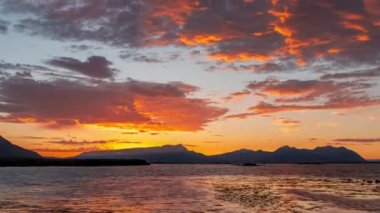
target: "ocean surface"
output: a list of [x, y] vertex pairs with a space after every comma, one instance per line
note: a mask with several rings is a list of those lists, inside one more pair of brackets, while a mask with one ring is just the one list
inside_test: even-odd
[[331, 164], [327, 165], [269, 165], [254, 167], [246, 167], [231, 165], [159, 165], [128, 167], [58, 167], [0, 168], [0, 212], [176, 212], [380, 212], [380, 184], [376, 180], [380, 181], [380, 164]]

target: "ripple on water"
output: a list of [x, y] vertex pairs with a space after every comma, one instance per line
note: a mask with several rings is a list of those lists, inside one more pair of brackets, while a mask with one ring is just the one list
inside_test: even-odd
[[243, 167], [227, 165], [153, 165], [148, 167], [121, 167], [73, 168], [68, 167], [32, 168], [0, 168], [0, 212], [141, 212], [239, 212], [268, 211], [287, 212], [292, 211], [305, 212], [370, 211], [380, 211], [380, 184], [376, 183], [376, 178], [380, 177], [380, 165], [271, 165], [256, 167]]

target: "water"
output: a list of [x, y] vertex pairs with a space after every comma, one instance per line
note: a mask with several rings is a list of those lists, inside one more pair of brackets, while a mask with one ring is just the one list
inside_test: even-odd
[[157, 165], [133, 167], [58, 167], [0, 168], [0, 212], [343, 212], [380, 212], [380, 184], [373, 181], [380, 178], [380, 164], [366, 164], [344, 165], [270, 165], [255, 167], [244, 167], [229, 165]]

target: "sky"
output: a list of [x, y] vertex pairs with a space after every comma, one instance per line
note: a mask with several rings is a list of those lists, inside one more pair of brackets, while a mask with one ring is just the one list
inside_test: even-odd
[[168, 144], [184, 144], [188, 149], [210, 155], [241, 149], [265, 150], [272, 151], [284, 145], [310, 149], [319, 146], [344, 146], [354, 150], [367, 159], [380, 159], [380, 0], [321, 0], [317, 1], [299, 0], [135, 0], [131, 1], [115, 0], [0, 0], [0, 134], [16, 144], [36, 151], [44, 156], [67, 157], [88, 151], [157, 146]]

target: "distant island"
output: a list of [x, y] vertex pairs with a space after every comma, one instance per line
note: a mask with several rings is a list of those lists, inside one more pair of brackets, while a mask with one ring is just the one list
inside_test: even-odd
[[4, 138], [0, 136], [0, 166], [106, 166], [141, 165], [147, 165], [151, 163], [192, 164], [251, 164], [290, 163], [309, 163], [313, 164], [318, 163], [361, 163], [368, 162], [355, 152], [344, 147], [336, 147], [330, 146], [318, 147], [314, 149], [299, 149], [292, 147], [284, 146], [273, 152], [263, 151], [260, 150], [256, 151], [244, 149], [222, 154], [209, 156], [189, 150], [184, 145], [166, 145], [158, 147], [124, 149], [118, 150], [112, 150], [85, 152], [77, 156], [70, 158], [61, 159], [43, 158], [37, 153], [15, 145]]

